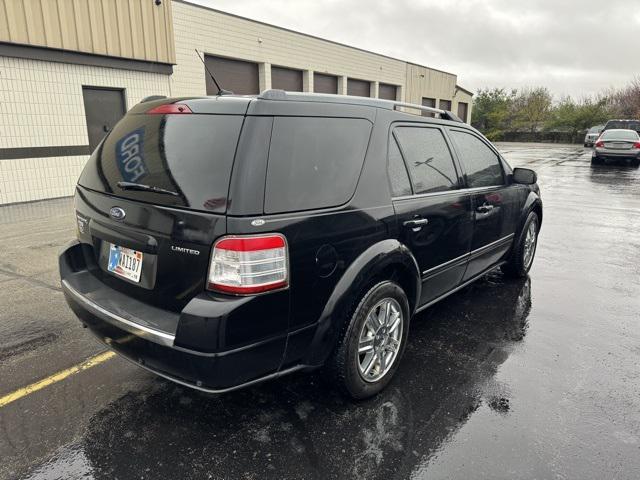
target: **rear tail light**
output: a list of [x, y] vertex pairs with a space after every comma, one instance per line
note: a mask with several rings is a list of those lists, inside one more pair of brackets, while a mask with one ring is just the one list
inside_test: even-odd
[[192, 112], [188, 106], [183, 104], [164, 104], [156, 107], [146, 112], [148, 114], [191, 114]]
[[634, 149], [640, 149], [640, 140], [639, 142], [635, 142], [633, 146]]
[[604, 147], [604, 142], [600, 140], [599, 140], [595, 143], [595, 147], [602, 148]]
[[260, 293], [287, 287], [289, 282], [288, 250], [285, 237], [279, 234], [270, 234], [257, 236], [235, 236], [223, 237], [214, 244], [208, 279], [208, 289], [233, 294], [251, 294]]

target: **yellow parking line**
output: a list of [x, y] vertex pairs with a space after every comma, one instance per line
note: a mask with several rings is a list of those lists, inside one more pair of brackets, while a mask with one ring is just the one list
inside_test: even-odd
[[115, 356], [115, 352], [107, 351], [94, 356], [79, 364], [54, 374], [30, 385], [19, 389], [0, 398], [0, 408], [5, 406], [21, 398], [46, 387], [61, 381], [72, 375], [84, 370], [86, 370], [106, 361]]

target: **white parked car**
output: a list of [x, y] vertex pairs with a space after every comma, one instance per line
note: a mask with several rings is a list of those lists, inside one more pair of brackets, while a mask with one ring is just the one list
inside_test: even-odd
[[585, 147], [592, 147], [600, 135], [605, 125], [598, 125], [590, 128], [585, 135], [584, 144]]

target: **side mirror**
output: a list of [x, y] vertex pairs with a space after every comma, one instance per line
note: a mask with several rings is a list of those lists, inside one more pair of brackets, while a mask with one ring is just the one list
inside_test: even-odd
[[529, 185], [537, 183], [537, 174], [533, 170], [525, 168], [514, 168], [513, 173], [513, 179], [515, 183]]

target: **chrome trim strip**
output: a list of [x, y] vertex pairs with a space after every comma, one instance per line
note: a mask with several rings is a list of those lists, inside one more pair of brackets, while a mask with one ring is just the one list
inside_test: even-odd
[[473, 194], [492, 191], [501, 188], [505, 188], [509, 186], [508, 184], [501, 184], [503, 185], [498, 185], [483, 187], [465, 188], [461, 188], [450, 190], [418, 194], [407, 195], [395, 197], [392, 197], [392, 201], [397, 201], [433, 197], [451, 195], [456, 194], [460, 195]]
[[454, 264], [462, 260], [467, 259], [470, 255], [470, 253], [465, 253], [465, 254], [443, 263], [431, 268], [426, 270], [422, 272], [422, 275], [427, 275], [433, 272]]
[[172, 347], [175, 339], [174, 335], [144, 326], [131, 321], [109, 311], [84, 296], [70, 285], [68, 281], [63, 279], [61, 283], [64, 289], [93, 314], [105, 321], [128, 332], [158, 344], [166, 346]]
[[189, 388], [207, 393], [217, 394], [226, 393], [245, 388], [271, 380], [276, 379], [289, 374], [303, 369], [312, 368], [306, 365], [296, 365], [287, 369], [278, 371], [256, 379], [230, 387], [218, 389], [212, 389], [192, 384], [152, 368], [144, 364], [137, 362], [131, 358], [121, 353], [111, 345], [104, 342], [99, 336], [92, 332], [97, 340], [101, 345], [106, 345], [112, 351], [119, 355], [119, 357], [141, 368], [172, 382]]
[[490, 243], [483, 246], [470, 252], [469, 255], [470, 257], [474, 257], [486, 252], [485, 251], [490, 250], [495, 247], [501, 246], [502, 243], [507, 243], [513, 239], [516, 234], [510, 234]]
[[438, 302], [451, 295], [457, 292], [470, 284], [476, 281], [481, 277], [507, 263], [503, 261], [490, 267], [482, 272], [459, 285], [455, 288], [447, 292], [433, 300], [415, 309], [415, 313], [418, 313]]
[[510, 234], [508, 235], [488, 244], [448, 261], [431, 268], [422, 272], [422, 275], [427, 275], [430, 273], [448, 266], [453, 264], [467, 257], [472, 257], [486, 250], [490, 250], [494, 247], [511, 240], [516, 234]]

